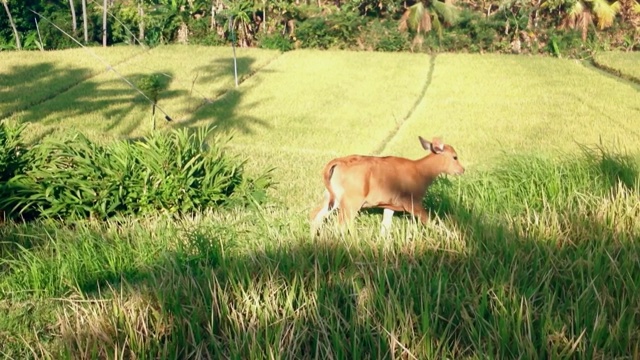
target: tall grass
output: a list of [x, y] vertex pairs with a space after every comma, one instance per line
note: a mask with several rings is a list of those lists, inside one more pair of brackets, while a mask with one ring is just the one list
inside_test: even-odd
[[[213, 103], [196, 108], [203, 100], [177, 86], [167, 99], [186, 111], [178, 124], [187, 127], [213, 122], [223, 131], [237, 131], [230, 149], [249, 160], [247, 173], [259, 173], [260, 168], [276, 166], [277, 188], [270, 188], [279, 201], [247, 209], [206, 210], [171, 218], [151, 212], [144, 216], [104, 221], [55, 222], [41, 219], [25, 224], [6, 222], [0, 229], [0, 351], [9, 358], [411, 358], [638, 358], [638, 342], [640, 206], [637, 157], [608, 147], [586, 147], [577, 155], [569, 139], [592, 145], [600, 134], [605, 145], [619, 137], [621, 146], [637, 152], [633, 88], [574, 62], [555, 59], [469, 55], [405, 55], [303, 51], [283, 54]], [[439, 135], [455, 146], [469, 171], [462, 178], [440, 178], [425, 199], [433, 218], [426, 228], [398, 215], [391, 238], [379, 238], [380, 214], [359, 215], [353, 233], [344, 235], [329, 225], [319, 239], [308, 239], [307, 207], [319, 199], [322, 188], [319, 170], [331, 157], [353, 153], [384, 153], [411, 157], [421, 155], [416, 135]], [[14, 118], [34, 122], [28, 127], [34, 136], [63, 125], [91, 131], [91, 138], [111, 139], [115, 133], [137, 136], [138, 120], [147, 118], [148, 107], [137, 109], [119, 83], [97, 78], [83, 90], [27, 110]], [[193, 76], [176, 47], [165, 52], [170, 59], [157, 59], [160, 68]], [[217, 66], [228, 66], [228, 56], [196, 56], [194, 61], [218, 75]], [[229, 76], [220, 79], [207, 76], [207, 96], [228, 85]], [[131, 63], [130, 74], [142, 73]]]
[[[46, 357], [239, 358], [248, 359], [273, 358], [636, 358], [638, 354], [637, 309], [640, 305], [640, 241], [640, 188], [638, 158], [605, 149], [591, 149], [572, 159], [550, 160], [534, 157], [504, 160], [498, 168], [452, 181], [441, 179], [425, 201], [433, 212], [430, 226], [422, 227], [397, 217], [391, 239], [377, 237], [378, 216], [360, 215], [354, 234], [342, 235], [329, 227], [318, 240], [309, 240], [305, 216], [294, 217], [282, 211], [207, 213], [175, 222], [157, 218], [115, 223], [79, 223], [72, 229], [56, 228], [38, 231], [23, 225], [10, 225], [2, 263], [1, 289], [14, 303], [65, 296], [44, 314], [36, 312], [34, 330], [49, 334], [47, 341], [39, 344], [33, 336], [4, 336], [11, 354], [26, 354], [31, 350]], [[0, 329], [13, 319], [0, 321]]]

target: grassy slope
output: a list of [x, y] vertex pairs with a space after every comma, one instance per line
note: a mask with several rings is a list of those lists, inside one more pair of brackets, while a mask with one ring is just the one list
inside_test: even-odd
[[422, 103], [386, 149], [386, 153], [398, 153], [414, 157], [422, 154], [416, 135], [439, 136], [456, 147], [463, 162], [469, 166], [487, 168], [495, 157], [502, 153], [540, 153], [554, 156], [559, 152], [573, 152], [578, 149], [577, 143], [592, 145], [602, 140], [607, 146], [615, 144], [631, 151], [637, 151], [640, 135], [637, 125], [640, 120], [640, 112], [632, 99], [637, 98], [637, 90], [627, 84], [599, 74], [575, 61], [533, 57], [482, 55], [454, 55], [446, 54], [437, 56], [433, 80]]
[[13, 112], [20, 110], [49, 98], [81, 82], [106, 70], [104, 64], [94, 56], [99, 57], [111, 65], [115, 65], [145, 52], [142, 48], [120, 47], [106, 49], [99, 47], [92, 47], [87, 50], [79, 49], [72, 49], [48, 52], [44, 54], [39, 52], [0, 52], [0, 59], [0, 120]]
[[640, 84], [640, 53], [636, 52], [620, 52], [616, 51], [614, 52], [603, 52], [597, 53], [594, 57], [594, 61], [596, 65], [614, 73], [630, 79]]
[[[584, 358], [637, 357], [637, 328], [640, 215], [637, 165], [626, 166], [625, 159], [593, 164], [577, 158], [564, 167], [528, 159], [506, 165], [506, 171], [474, 172], [452, 183], [443, 180], [426, 201], [444, 217], [422, 229], [396, 218], [393, 241], [376, 238], [378, 216], [361, 216], [354, 236], [341, 237], [331, 233], [312, 243], [307, 237], [306, 210], [321, 192], [319, 170], [330, 157], [354, 152], [375, 153], [413, 106], [426, 83], [427, 95], [382, 153], [420, 156], [416, 135], [441, 135], [459, 148], [462, 160], [479, 170], [486, 155], [498, 155], [497, 134], [508, 151], [543, 149], [550, 154], [549, 145], [573, 151], [572, 137], [593, 143], [597, 132], [628, 139], [634, 133], [612, 122], [594, 126], [605, 112], [623, 123], [637, 120], [637, 112], [613, 102], [587, 102], [604, 90], [607, 96], [628, 96], [628, 87], [570, 62], [538, 58], [459, 55], [438, 55], [430, 82], [430, 58], [422, 55], [318, 52], [287, 52], [210, 107], [203, 107], [180, 124], [190, 127], [212, 119], [224, 129], [235, 131], [233, 151], [250, 157], [250, 166], [277, 165], [281, 191], [275, 193], [278, 201], [263, 212], [247, 211], [200, 215], [194, 219], [170, 220], [150, 218], [116, 224], [81, 224], [69, 229], [57, 224], [3, 226], [2, 258], [18, 257], [3, 264], [0, 307], [0, 341], [14, 358], [60, 350], [84, 358], [91, 349], [105, 356], [123, 349], [152, 357], [237, 355], [242, 358], [294, 358], [317, 353], [321, 358], [370, 357], [436, 358], [449, 357], [527, 358], [578, 355]], [[615, 175], [624, 173], [629, 185], [615, 185]], [[554, 120], [553, 131], [540, 134]], [[513, 125], [514, 111], [522, 121]], [[592, 91], [582, 83], [596, 83]], [[632, 140], [625, 144], [637, 151]]]
[[226, 94], [220, 101], [199, 110], [185, 124], [189, 126], [205, 124], [211, 121], [221, 129], [234, 134], [233, 147], [238, 153], [249, 155], [257, 167], [276, 166], [280, 191], [287, 194], [287, 205], [296, 211], [309, 209], [309, 200], [320, 194], [318, 175], [325, 163], [335, 156], [350, 153], [371, 154], [404, 116], [420, 94], [429, 69], [429, 58], [423, 55], [371, 53], [335, 53], [319, 51], [296, 51], [284, 55], [244, 83], [240, 89]]

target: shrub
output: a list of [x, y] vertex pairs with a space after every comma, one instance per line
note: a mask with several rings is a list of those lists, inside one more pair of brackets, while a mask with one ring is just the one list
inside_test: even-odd
[[214, 30], [210, 30], [207, 21], [203, 19], [193, 20], [189, 23], [190, 29], [189, 43], [192, 44], [208, 46], [221, 46], [226, 44], [226, 40], [221, 36]]
[[47, 140], [34, 146], [27, 155], [29, 162], [23, 174], [18, 174], [1, 186], [3, 196], [0, 200], [0, 208], [13, 217], [21, 216], [25, 218], [44, 217], [75, 219], [89, 217], [103, 219], [117, 215], [133, 215], [163, 211], [171, 213], [187, 213], [225, 206], [246, 205], [254, 201], [262, 202], [265, 198], [266, 190], [271, 184], [269, 171], [251, 179], [244, 174], [244, 161], [230, 156], [223, 151], [221, 138], [216, 137], [212, 146], [208, 148], [206, 140], [213, 128], [204, 128], [194, 131], [185, 129], [156, 134], [142, 141], [122, 141], [103, 146], [95, 144], [80, 134], [65, 140]]
[[12, 126], [2, 122], [0, 125], [0, 182], [5, 182], [21, 171], [24, 163], [23, 155], [25, 151], [21, 139], [21, 134], [25, 127], [25, 125]]
[[313, 17], [301, 22], [296, 31], [296, 38], [300, 43], [302, 48], [317, 48], [326, 49], [332, 46], [334, 42], [334, 38], [330, 32], [329, 26], [323, 18], [317, 17]]
[[293, 50], [293, 45], [288, 36], [283, 35], [279, 32], [277, 33], [264, 35], [259, 38], [259, 47], [267, 49], [279, 50], [283, 52]]
[[390, 52], [403, 51], [409, 48], [408, 34], [405, 32], [400, 32], [397, 27], [397, 23], [388, 21], [374, 20], [369, 22], [363, 31], [361, 32], [359, 42], [365, 49], [370, 50]]
[[564, 30], [562, 31], [549, 31], [548, 51], [553, 55], [559, 57], [565, 56], [574, 57], [580, 57], [584, 52], [583, 43], [581, 39], [581, 34], [575, 30]]

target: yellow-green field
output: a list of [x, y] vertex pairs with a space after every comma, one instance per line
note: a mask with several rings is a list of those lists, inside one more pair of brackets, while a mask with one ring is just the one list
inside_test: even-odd
[[[255, 49], [237, 49], [240, 85], [235, 88], [231, 48], [164, 45], [147, 51], [136, 48], [92, 49], [128, 79], [152, 73], [167, 74], [168, 88], [160, 94], [158, 105], [175, 120], [167, 124], [159, 114], [159, 131], [214, 124], [218, 133], [233, 135], [227, 150], [246, 159], [250, 174], [273, 167], [276, 184], [264, 206], [206, 212], [177, 218], [158, 215], [101, 222], [92, 220], [69, 223], [51, 220], [0, 224], [0, 354], [10, 358], [195, 358], [290, 359], [400, 358], [404, 359], [549, 358], [640, 358], [640, 109], [637, 84], [574, 60], [507, 55], [378, 53], [304, 50], [284, 53]], [[27, 124], [25, 134], [29, 143], [78, 130], [100, 143], [150, 135], [151, 104], [85, 52], [73, 51], [45, 53], [0, 53], [0, 111], [6, 122]], [[420, 226], [398, 213], [390, 239], [379, 237], [380, 213], [362, 213], [351, 234], [336, 232], [329, 222], [319, 238], [309, 238], [308, 212], [322, 197], [321, 167], [333, 157], [352, 154], [423, 156], [418, 137], [441, 137], [456, 148], [467, 173], [438, 180], [423, 201], [433, 214], [428, 225]]]
[[[233, 148], [243, 155], [250, 155], [252, 164], [277, 166], [278, 181], [296, 196], [287, 205], [297, 209], [306, 209], [312, 196], [317, 195], [320, 183], [314, 181], [323, 164], [333, 156], [355, 153], [370, 154], [392, 154], [414, 158], [423, 155], [416, 136], [439, 136], [456, 147], [464, 164], [473, 168], [491, 167], [492, 158], [504, 152], [531, 152], [551, 154], [578, 149], [577, 144], [615, 144], [631, 151], [637, 150], [640, 143], [639, 112], [636, 102], [638, 87], [623, 81], [604, 76], [577, 61], [551, 58], [492, 55], [440, 55], [299, 51], [281, 54], [272, 51], [238, 49], [239, 75], [243, 81], [238, 89], [234, 89], [232, 52], [227, 48], [169, 46], [144, 52], [117, 48], [111, 53], [102, 51], [96, 54], [116, 64], [129, 55], [129, 60], [113, 67], [124, 76], [131, 80], [142, 74], [160, 73], [169, 75], [169, 88], [161, 93], [158, 105], [176, 121], [169, 125], [158, 112], [159, 127], [215, 124], [222, 131], [235, 133]], [[9, 120], [30, 123], [28, 132], [34, 140], [57, 131], [79, 130], [98, 140], [144, 136], [150, 133], [151, 104], [110, 70], [94, 77], [47, 101], [14, 114]], [[68, 68], [76, 59], [82, 59], [77, 66], [100, 68], [99, 60], [90, 60], [86, 52], [53, 52], [51, 60], [26, 60], [31, 64], [55, 64], [60, 68]], [[17, 80], [11, 93], [22, 94], [20, 99], [28, 99], [25, 88]], [[35, 73], [29, 72], [30, 78], [39, 78]]]
[[597, 65], [634, 81], [640, 84], [640, 53], [636, 52], [629, 52], [613, 51], [611, 52], [605, 52], [597, 53], [594, 57], [594, 61]]

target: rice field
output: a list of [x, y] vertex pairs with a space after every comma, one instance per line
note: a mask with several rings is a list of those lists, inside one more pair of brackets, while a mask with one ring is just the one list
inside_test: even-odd
[[[631, 359], [640, 357], [640, 156], [638, 86], [627, 79], [605, 74], [588, 64], [565, 59], [518, 56], [466, 54], [401, 54], [305, 50], [284, 53], [238, 49], [240, 86], [234, 86], [231, 48], [166, 46], [143, 52], [119, 49], [102, 53], [123, 76], [165, 72], [170, 80], [158, 103], [174, 120], [159, 130], [215, 124], [218, 132], [233, 135], [228, 151], [246, 158], [250, 172], [274, 167], [275, 185], [266, 206], [208, 212], [177, 218], [160, 215], [107, 221], [4, 223], [0, 227], [0, 354], [9, 358], [192, 358], [256, 359], [323, 358], [398, 358], [407, 359], [546, 358]], [[342, 235], [329, 221], [320, 238], [309, 238], [308, 211], [321, 199], [321, 167], [333, 157], [354, 153], [422, 157], [418, 136], [439, 136], [455, 147], [467, 172], [462, 177], [442, 177], [423, 200], [433, 215], [425, 227], [398, 213], [390, 238], [379, 237], [380, 212], [362, 212], [352, 233]], [[53, 52], [50, 57], [25, 60], [33, 70], [46, 63], [56, 69], [70, 68], [87, 69], [58, 78], [63, 88], [42, 86], [42, 94], [27, 101], [33, 79], [23, 86], [17, 75], [8, 77], [0, 93], [14, 92], [22, 96], [0, 97], [4, 121], [26, 123], [30, 142], [79, 130], [98, 141], [141, 137], [150, 133], [150, 105], [111, 71], [101, 70], [95, 64], [74, 62], [78, 55]], [[16, 65], [0, 62], [0, 74], [16, 74]], [[41, 79], [36, 70], [25, 78]]]

